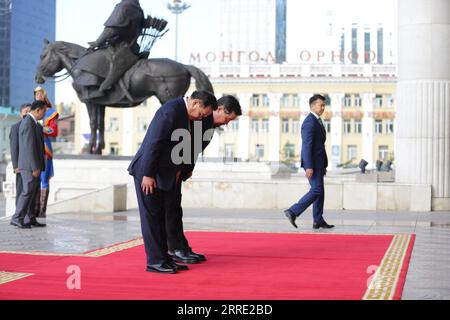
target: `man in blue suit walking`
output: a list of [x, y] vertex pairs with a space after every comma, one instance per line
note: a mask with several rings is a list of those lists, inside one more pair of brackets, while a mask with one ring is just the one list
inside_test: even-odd
[[323, 228], [327, 229], [335, 227], [327, 224], [323, 218], [323, 211], [325, 194], [324, 185], [324, 178], [328, 164], [328, 160], [325, 148], [326, 135], [326, 131], [320, 116], [324, 113], [325, 107], [325, 97], [318, 95], [314, 95], [309, 101], [311, 111], [303, 123], [301, 132], [302, 138], [301, 163], [301, 167], [305, 169], [311, 188], [309, 192], [295, 204], [290, 208], [284, 211], [287, 218], [294, 227], [298, 228], [295, 222], [296, 218], [300, 216], [312, 203], [313, 205], [313, 220], [314, 218], [313, 228], [318, 229]]
[[[190, 123], [210, 116], [217, 107], [216, 98], [210, 93], [203, 91], [195, 91], [190, 98], [181, 98], [169, 101], [160, 108], [155, 115], [139, 150], [128, 168], [129, 172], [134, 178], [141, 221], [141, 226], [147, 258], [147, 271], [159, 273], [175, 273], [179, 270], [187, 270], [186, 266], [177, 265], [168, 255], [167, 239], [165, 221], [165, 208], [170, 205], [171, 199], [170, 195], [180, 182], [184, 159], [190, 155], [180, 154], [185, 151], [190, 154], [190, 150], [178, 150], [178, 146], [185, 143], [184, 138], [190, 139]], [[190, 140], [186, 142], [190, 146]]]

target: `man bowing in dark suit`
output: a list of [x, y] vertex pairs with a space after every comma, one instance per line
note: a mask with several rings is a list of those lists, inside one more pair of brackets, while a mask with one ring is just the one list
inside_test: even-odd
[[[196, 91], [187, 99], [181, 98], [170, 101], [163, 105], [156, 113], [150, 125], [141, 147], [127, 170], [134, 178], [141, 221], [141, 226], [147, 258], [147, 271], [161, 273], [176, 273], [180, 267], [168, 256], [168, 252], [165, 219], [165, 209], [172, 199], [169, 195], [176, 187], [180, 180], [184, 156], [180, 154], [185, 150], [177, 153], [178, 147], [185, 137], [190, 138], [190, 121], [200, 120], [211, 115], [213, 111], [217, 109], [217, 100], [212, 94], [202, 91]], [[186, 141], [189, 146], [190, 141]]]
[[201, 121], [196, 121], [191, 123], [191, 128], [195, 128], [191, 132], [192, 137], [191, 144], [192, 158], [193, 160], [191, 164], [184, 164], [182, 169], [181, 180], [171, 194], [172, 198], [170, 205], [166, 207], [166, 225], [169, 253], [174, 261], [182, 263], [196, 263], [207, 260], [203, 254], [196, 253], [192, 250], [184, 233], [183, 223], [182, 218], [183, 218], [182, 199], [182, 186], [181, 182], [187, 180], [192, 176], [198, 157], [206, 148], [210, 144], [216, 128], [227, 124], [243, 114], [239, 102], [234, 96], [224, 96], [217, 101], [218, 107], [210, 116], [205, 118]]
[[326, 135], [326, 131], [320, 116], [324, 113], [325, 107], [325, 97], [319, 95], [315, 95], [309, 100], [311, 112], [304, 121], [301, 131], [302, 139], [301, 162], [301, 167], [305, 169], [307, 177], [311, 186], [310, 191], [297, 203], [290, 208], [284, 211], [285, 215], [294, 227], [298, 228], [295, 222], [296, 218], [300, 216], [312, 203], [313, 205], [313, 217], [314, 221], [313, 226], [314, 229], [325, 228], [333, 228], [334, 226], [327, 224], [323, 218], [324, 196], [325, 198], [324, 183], [324, 178], [328, 164], [328, 160], [325, 148]]

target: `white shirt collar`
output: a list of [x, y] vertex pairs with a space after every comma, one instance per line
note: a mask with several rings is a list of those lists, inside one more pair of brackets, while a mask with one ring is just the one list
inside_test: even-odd
[[316, 119], [319, 119], [320, 117], [318, 115], [311, 111], [310, 113], [314, 116], [315, 116]]
[[37, 120], [32, 113], [28, 113], [28, 115], [30, 115], [36, 124], [38, 124]]

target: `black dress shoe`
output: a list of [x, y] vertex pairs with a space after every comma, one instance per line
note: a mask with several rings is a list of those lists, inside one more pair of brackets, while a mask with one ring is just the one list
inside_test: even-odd
[[190, 256], [194, 256], [195, 257], [201, 262], [203, 262], [207, 260], [205, 256], [205, 255], [193, 252], [191, 249], [189, 252]]
[[296, 218], [296, 217], [293, 212], [288, 209], [284, 211], [285, 215], [293, 226], [296, 228], [298, 228], [298, 227], [295, 222]]
[[168, 262], [167, 263], [167, 264], [178, 271], [185, 271], [189, 270], [189, 267], [185, 265], [181, 265], [174, 262], [175, 261], [170, 261]]
[[32, 222], [29, 224], [33, 227], [46, 227], [46, 224], [43, 224], [36, 221]]
[[324, 221], [323, 221], [319, 223], [314, 223], [313, 226], [314, 229], [319, 229], [321, 228], [326, 229], [330, 229], [336, 227], [333, 225], [329, 225]]
[[178, 262], [188, 264], [194, 264], [199, 263], [199, 259], [196, 257], [192, 255], [191, 256], [187, 250], [176, 250], [173, 252], [172, 259], [176, 262]]
[[19, 228], [20, 229], [31, 229], [31, 225], [30, 224], [26, 224], [22, 222], [14, 223], [16, 222], [11, 222], [10, 224]]
[[177, 273], [177, 270], [167, 263], [162, 263], [164, 264], [156, 265], [147, 265], [146, 271], [148, 272], [152, 272], [166, 274], [173, 274]]

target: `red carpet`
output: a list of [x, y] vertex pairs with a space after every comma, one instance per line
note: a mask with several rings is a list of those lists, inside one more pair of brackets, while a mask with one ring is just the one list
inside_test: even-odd
[[[207, 255], [208, 262], [190, 266], [191, 270], [172, 275], [162, 275], [145, 272], [145, 256], [143, 246], [136, 242], [126, 244], [129, 248], [115, 246], [112, 253], [101, 251], [91, 252], [91, 256], [59, 256], [0, 253], [0, 299], [95, 299], [208, 300], [252, 300], [353, 299], [400, 299], [403, 287], [415, 236], [308, 234], [229, 233], [192, 232], [187, 235], [194, 248]], [[81, 271], [81, 290], [67, 290], [67, 268], [72, 265], [79, 266]], [[32, 274], [26, 277], [13, 281], [9, 278], [19, 273]], [[369, 291], [368, 284], [373, 276], [376, 266], [380, 267]]]

